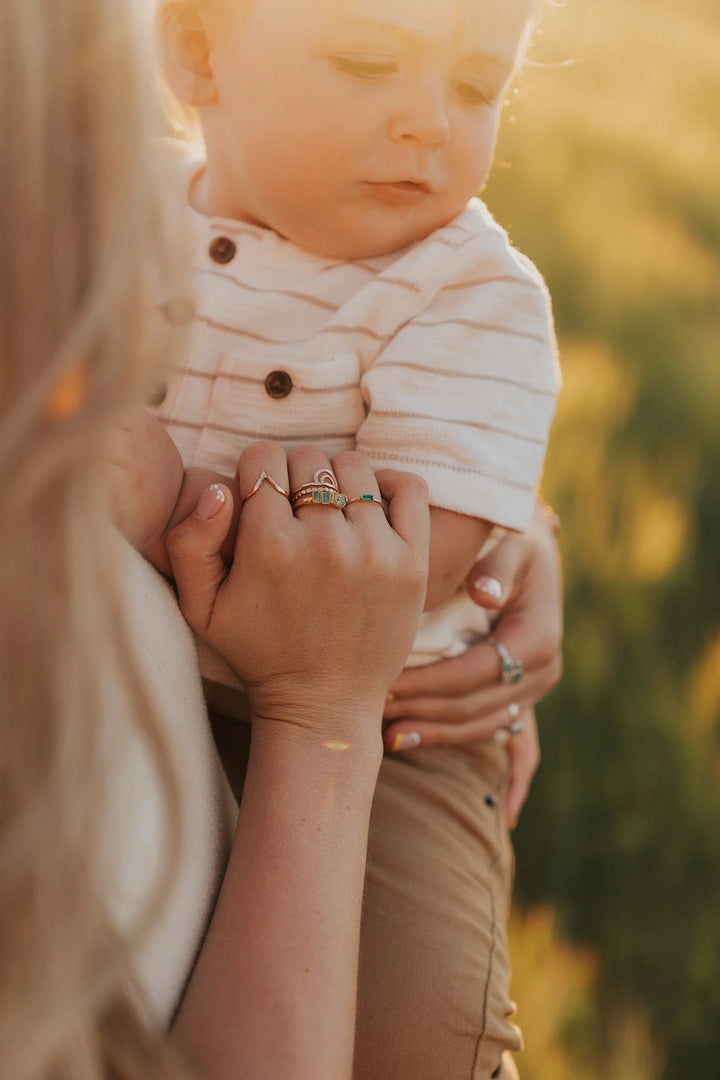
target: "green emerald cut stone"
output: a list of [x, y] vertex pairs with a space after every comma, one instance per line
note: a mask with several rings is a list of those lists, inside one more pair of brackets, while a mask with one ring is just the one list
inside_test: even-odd
[[330, 502], [330, 498], [331, 494], [329, 491], [323, 491], [322, 494], [322, 502], [326, 504]]
[[318, 502], [323, 502], [323, 492], [315, 490], [312, 494], [313, 501]]
[[362, 501], [373, 501], [375, 497], [371, 494], [363, 494], [362, 497]]
[[339, 503], [340, 507], [344, 507], [346, 505], [347, 501], [347, 497], [344, 493], [339, 496]]

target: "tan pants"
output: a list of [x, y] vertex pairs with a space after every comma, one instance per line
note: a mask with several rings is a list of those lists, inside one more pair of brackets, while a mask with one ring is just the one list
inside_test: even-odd
[[[421, 749], [384, 758], [372, 812], [361, 934], [358, 1011], [354, 1080], [509, 1080], [517, 1075], [508, 1051], [520, 1049], [520, 1034], [509, 1019], [514, 1009], [508, 991], [509, 969], [506, 924], [512, 874], [512, 851], [503, 821], [502, 800], [506, 766], [505, 750], [492, 742], [469, 747]], [[234, 791], [240, 797], [249, 747], [249, 725], [211, 712], [216, 740]]]

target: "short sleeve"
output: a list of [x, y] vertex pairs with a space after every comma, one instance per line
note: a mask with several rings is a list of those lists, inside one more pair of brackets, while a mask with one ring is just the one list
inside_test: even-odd
[[428, 481], [431, 504], [521, 531], [528, 527], [541, 474], [560, 381], [555, 337], [548, 291], [533, 263], [509, 247], [506, 236], [486, 212], [454, 227], [435, 293], [423, 311], [407, 322], [384, 348], [361, 382], [368, 415], [358, 432], [357, 446], [376, 468], [397, 468], [420, 473]]

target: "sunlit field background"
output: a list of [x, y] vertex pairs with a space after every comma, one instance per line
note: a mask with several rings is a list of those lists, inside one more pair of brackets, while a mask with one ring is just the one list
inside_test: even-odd
[[546, 275], [554, 299], [565, 381], [546, 471], [545, 492], [564, 520], [563, 545], [567, 581], [566, 672], [563, 684], [539, 710], [544, 759], [516, 835], [517, 877], [513, 919], [514, 989], [527, 1048], [518, 1061], [524, 1080], [716, 1080], [720, 1075], [720, 95], [720, 0], [568, 0], [548, 9], [528, 66], [506, 110], [498, 158], [485, 198], [496, 215]]

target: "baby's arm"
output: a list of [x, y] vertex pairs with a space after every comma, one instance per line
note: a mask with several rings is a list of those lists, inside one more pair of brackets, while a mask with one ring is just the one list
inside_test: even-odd
[[[516, 252], [480, 204], [475, 204], [446, 230], [440, 230], [395, 264], [387, 289], [389, 310], [397, 302], [403, 321], [362, 377], [361, 386], [368, 413], [358, 432], [356, 445], [376, 468], [403, 467], [419, 472], [428, 483], [432, 513], [430, 581], [426, 609], [452, 596], [472, 566], [490, 528], [484, 518], [505, 528], [524, 531], [530, 522], [558, 388], [554, 336], [547, 292], [537, 270]], [[426, 307], [412, 311], [412, 298], [430, 295], [429, 279], [434, 273], [432, 297]]]
[[490, 522], [436, 507], [431, 507], [431, 538], [429, 578], [425, 606], [425, 610], [431, 610], [451, 598], [464, 583], [467, 574], [477, 558], [478, 553], [488, 537], [493, 526]]
[[134, 547], [165, 576], [171, 577], [171, 570], [165, 547], [165, 537], [170, 528], [193, 512], [203, 490], [213, 483], [222, 482], [233, 491], [235, 520], [222, 550], [227, 562], [231, 561], [239, 509], [236, 481], [212, 470], [195, 467], [184, 469], [181, 455], [162, 423], [148, 411], [122, 428], [113, 428], [109, 435], [107, 458], [110, 469], [110, 495], [113, 514], [119, 530]]
[[111, 506], [116, 524], [128, 541], [144, 554], [154, 548], [158, 537], [162, 536], [176, 504], [183, 484], [184, 470], [180, 454], [162, 424], [148, 412], [144, 411], [136, 417], [130, 418], [125, 426], [112, 428], [108, 435], [106, 458], [109, 468]]

